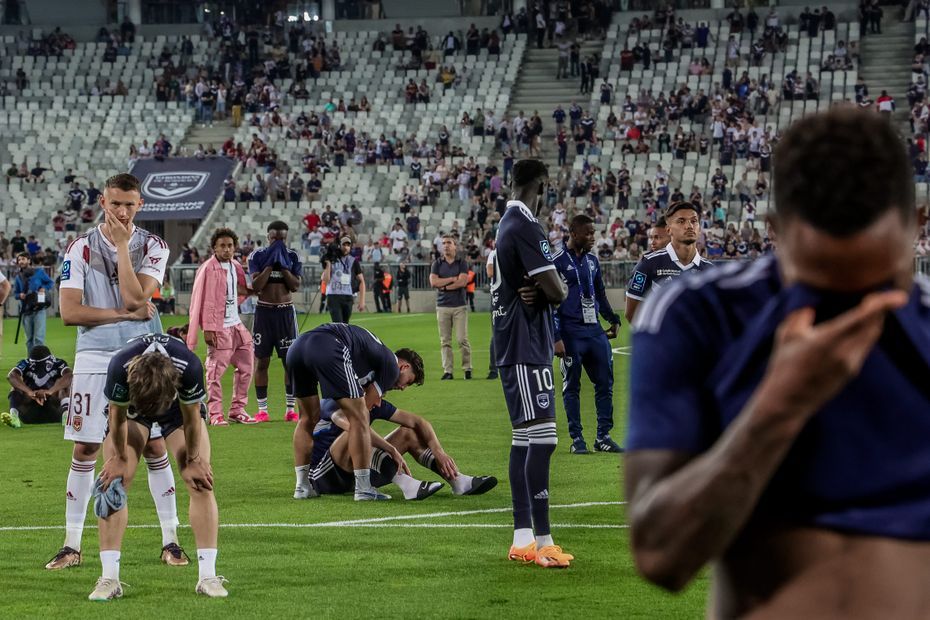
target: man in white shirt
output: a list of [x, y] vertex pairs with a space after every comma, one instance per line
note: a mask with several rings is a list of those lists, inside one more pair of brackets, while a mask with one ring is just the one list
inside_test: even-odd
[[395, 255], [400, 253], [404, 246], [407, 238], [407, 236], [401, 224], [395, 224], [389, 236], [392, 246], [392, 250]]
[[[65, 438], [74, 442], [71, 465], [66, 485], [66, 532], [64, 545], [46, 565], [48, 570], [58, 570], [82, 564], [81, 543], [88, 502], [92, 492], [95, 464], [107, 428], [107, 401], [103, 394], [109, 361], [131, 338], [162, 332], [160, 319], [150, 298], [162, 284], [169, 257], [168, 245], [160, 238], [135, 226], [133, 220], [143, 204], [139, 179], [129, 174], [119, 174], [107, 179], [100, 204], [104, 214], [104, 223], [77, 238], [67, 249], [60, 273], [59, 307], [63, 324], [78, 326], [76, 351]], [[162, 528], [162, 561], [170, 565], [185, 566], [189, 561], [178, 543], [174, 477], [160, 429], [155, 425], [143, 453], [148, 466], [148, 482]], [[188, 465], [179, 463], [182, 472]]]

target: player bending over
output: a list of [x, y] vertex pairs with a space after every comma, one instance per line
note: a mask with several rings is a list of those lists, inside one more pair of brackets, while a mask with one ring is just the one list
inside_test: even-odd
[[312, 496], [312, 488], [309, 478], [311, 453], [313, 449], [313, 431], [320, 418], [320, 397], [334, 399], [350, 424], [346, 439], [355, 478], [355, 501], [391, 499], [374, 488], [370, 479], [370, 466], [372, 455], [371, 434], [369, 428], [369, 409], [380, 401], [383, 394], [391, 389], [402, 390], [413, 384], [422, 385], [424, 374], [422, 357], [411, 349], [401, 349], [395, 354], [370, 332], [363, 328], [342, 323], [329, 323], [300, 335], [287, 354], [287, 370], [299, 404], [300, 418], [293, 437], [297, 483], [294, 495], [296, 500]]
[[[210, 463], [211, 451], [205, 420], [203, 367], [198, 357], [188, 349], [184, 342], [170, 336], [151, 334], [132, 340], [116, 354], [109, 364], [104, 394], [109, 402], [109, 428], [104, 444], [105, 463], [99, 477], [104, 493], [119, 477], [126, 492], [130, 489], [143, 448], [148, 440], [152, 425], [158, 422], [163, 436], [179, 467], [190, 497], [189, 516], [197, 547], [199, 578], [195, 591], [209, 597], [227, 597], [223, 577], [215, 575], [215, 562], [217, 554], [218, 510], [213, 491], [213, 475]], [[121, 542], [128, 522], [128, 508], [124, 506], [98, 520], [102, 574], [89, 598], [96, 602], [122, 597], [119, 571]]]
[[[400, 426], [383, 438], [371, 428], [372, 453], [371, 478], [373, 486], [380, 487], [392, 482], [400, 487], [406, 500], [423, 500], [442, 488], [442, 483], [421, 481], [412, 477], [402, 455], [409, 454], [423, 466], [435, 472], [450, 484], [454, 495], [481, 495], [494, 488], [498, 480], [491, 476], [471, 476], [461, 473], [452, 457], [445, 452], [431, 424], [421, 416], [397, 408], [391, 403], [384, 399], [369, 412], [369, 425], [376, 420], [385, 420]], [[339, 494], [351, 491], [354, 485], [347, 439], [350, 423], [340, 410], [337, 402], [331, 399], [324, 399], [321, 404], [321, 420], [315, 427], [310, 479], [315, 492], [319, 494]]]

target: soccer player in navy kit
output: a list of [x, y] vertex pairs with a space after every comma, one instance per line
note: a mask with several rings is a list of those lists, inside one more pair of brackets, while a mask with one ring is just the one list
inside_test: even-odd
[[[118, 477], [128, 492], [144, 447], [148, 441], [154, 423], [158, 423], [162, 434], [178, 465], [190, 497], [189, 517], [197, 546], [199, 577], [195, 592], [213, 598], [227, 596], [223, 577], [215, 574], [218, 531], [218, 511], [213, 489], [214, 479], [210, 461], [211, 449], [205, 421], [206, 409], [201, 405], [206, 397], [202, 363], [183, 341], [168, 335], [150, 334], [131, 340], [113, 356], [109, 364], [103, 395], [109, 402], [107, 436], [104, 442], [105, 462], [99, 477], [104, 492]], [[128, 520], [128, 509], [126, 505], [98, 519], [102, 574], [89, 598], [97, 602], [121, 597], [120, 568], [121, 544]]]
[[913, 242], [917, 229], [912, 166], [894, 126], [870, 112], [837, 106], [826, 113], [804, 117], [785, 133], [774, 155], [775, 212], [770, 221], [778, 237], [777, 254], [681, 279], [646, 299], [634, 325], [626, 478], [633, 550], [639, 570], [651, 581], [675, 591], [685, 586], [707, 561], [714, 563], [714, 591], [710, 613], [713, 617], [794, 618], [930, 618], [930, 442], [930, 281], [913, 273]]
[[424, 377], [422, 357], [408, 348], [393, 352], [373, 334], [364, 328], [342, 323], [328, 323], [300, 335], [288, 352], [286, 367], [299, 404], [300, 416], [293, 438], [297, 482], [294, 499], [303, 499], [313, 496], [309, 478], [311, 453], [313, 448], [313, 431], [320, 418], [320, 397], [335, 399], [350, 425], [348, 432], [349, 451], [354, 468], [356, 501], [391, 499], [372, 485], [370, 476], [371, 442], [369, 427], [369, 410], [380, 403], [382, 395], [390, 390], [402, 390], [413, 384], [422, 385]]
[[[408, 453], [422, 465], [438, 474], [448, 481], [455, 495], [480, 495], [496, 487], [497, 479], [491, 476], [470, 476], [461, 472], [452, 457], [445, 452], [431, 424], [423, 417], [398, 408], [384, 399], [369, 412], [369, 425], [376, 420], [387, 421], [400, 426], [383, 438], [371, 429], [372, 447], [371, 475], [372, 485], [378, 488], [392, 482], [400, 486], [406, 500], [423, 500], [442, 488], [443, 483], [422, 481], [413, 478], [404, 461], [403, 454]], [[340, 494], [354, 490], [354, 481], [351, 471], [351, 460], [346, 447], [348, 435], [343, 432], [350, 427], [334, 399], [323, 399], [321, 403], [321, 419], [314, 429], [310, 477], [315, 491], [321, 494]]]
[[548, 176], [546, 166], [537, 160], [518, 160], [513, 169], [513, 195], [499, 224], [494, 262], [494, 278], [491, 285], [494, 350], [513, 429], [509, 471], [514, 517], [514, 535], [508, 558], [547, 567], [567, 567], [573, 557], [554, 544], [549, 524], [549, 469], [551, 457], [557, 444], [552, 366], [553, 353], [552, 306], [565, 299], [566, 289], [555, 268], [547, 236], [538, 222], [536, 215]]
[[702, 271], [713, 266], [711, 262], [701, 257], [697, 251], [696, 244], [700, 230], [700, 215], [697, 207], [690, 202], [682, 201], [670, 204], [664, 216], [670, 240], [664, 248], [645, 254], [635, 268], [627, 288], [625, 316], [632, 323], [639, 305], [645, 298], [647, 294], [664, 286], [683, 274]]
[[[597, 428], [594, 446], [595, 451], [619, 453], [623, 449], [608, 435], [613, 426], [613, 355], [609, 340], [617, 337], [621, 319], [613, 310], [607, 296], [598, 260], [591, 252], [595, 239], [594, 220], [586, 215], [578, 214], [570, 222], [570, 236], [566, 249], [555, 254], [554, 263], [567, 288], [567, 297], [554, 313], [554, 354], [561, 358], [560, 368], [563, 378], [562, 394], [572, 440], [571, 452], [575, 454], [588, 454], [588, 449], [583, 437], [580, 407], [580, 388], [582, 369], [586, 372], [594, 385], [597, 414]], [[598, 313], [611, 325], [606, 332], [599, 323]]]

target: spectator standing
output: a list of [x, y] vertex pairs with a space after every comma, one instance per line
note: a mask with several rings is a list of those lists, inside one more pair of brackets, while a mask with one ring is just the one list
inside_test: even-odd
[[415, 209], [412, 209], [406, 219], [407, 233], [407, 238], [411, 241], [419, 241], [419, 234], [420, 220]]
[[366, 287], [363, 273], [357, 259], [351, 254], [352, 242], [349, 237], [341, 237], [339, 251], [340, 256], [325, 260], [323, 266], [322, 282], [326, 285], [326, 303], [333, 323], [349, 323], [352, 314], [355, 289], [353, 282], [357, 282], [359, 299], [358, 308], [361, 313], [365, 311], [365, 303]]
[[465, 379], [469, 381], [472, 377], [471, 349], [468, 337], [468, 316], [466, 304], [466, 290], [469, 269], [466, 261], [457, 257], [457, 241], [454, 235], [448, 233], [442, 237], [442, 255], [433, 262], [430, 277], [430, 285], [437, 290], [437, 319], [440, 333], [442, 365], [444, 373], [440, 380], [453, 380], [454, 356], [452, 346], [453, 330], [460, 349]]
[[410, 313], [410, 300], [409, 291], [411, 275], [406, 262], [401, 262], [399, 266], [396, 278], [397, 290], [397, 301], [398, 313], [403, 312], [403, 301], [406, 300], [407, 304], [407, 312]]
[[19, 312], [26, 337], [26, 346], [27, 356], [34, 346], [44, 344], [46, 335], [46, 308], [51, 305], [48, 294], [56, 285], [41, 266], [36, 266], [29, 253], [18, 253], [16, 261], [19, 272], [14, 282], [13, 293], [20, 302]]

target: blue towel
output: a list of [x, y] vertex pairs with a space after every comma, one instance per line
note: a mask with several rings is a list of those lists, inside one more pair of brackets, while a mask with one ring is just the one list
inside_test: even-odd
[[94, 484], [93, 492], [94, 506], [94, 511], [97, 517], [102, 518], [106, 518], [125, 507], [127, 502], [127, 495], [122, 483], [122, 477], [118, 477], [112, 480], [106, 492], [102, 492], [102, 485], [99, 475]]

